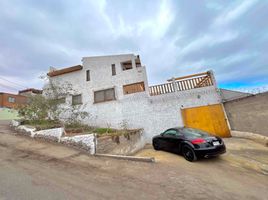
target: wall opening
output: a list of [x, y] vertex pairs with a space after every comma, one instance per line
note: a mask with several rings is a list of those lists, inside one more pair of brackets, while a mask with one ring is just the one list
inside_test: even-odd
[[146, 91], [145, 90], [144, 82], [139, 82], [137, 83], [130, 84], [128, 85], [124, 85], [123, 88], [123, 92], [126, 96], [126, 94], [130, 94], [140, 92]]

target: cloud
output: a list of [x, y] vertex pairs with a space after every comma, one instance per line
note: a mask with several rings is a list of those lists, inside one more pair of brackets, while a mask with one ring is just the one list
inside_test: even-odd
[[[241, 1], [196, 1], [184, 0], [180, 1], [164, 0], [139, 0], [135, 1], [125, 0], [105, 0], [95, 1], [81, 0], [77, 1], [65, 0], [55, 1], [51, 0], [43, 1], [27, 0], [23, 1], [15, 0], [1, 0], [0, 8], [0, 76], [30, 87], [42, 87], [43, 82], [38, 79], [39, 74], [46, 72], [50, 66], [63, 67], [80, 63], [82, 57], [88, 56], [123, 53], [135, 53], [140, 55], [142, 61], [147, 67], [148, 77], [150, 84], [160, 83], [173, 76], [179, 76], [204, 71], [210, 69], [214, 70], [219, 84], [225, 87], [233, 87], [233, 83], [237, 83], [237, 89], [241, 84], [255, 86], [259, 82], [264, 85], [268, 85], [268, 59], [266, 55], [268, 38], [268, 25], [267, 16], [268, 2], [259, 0]], [[0, 90], [4, 89], [5, 81], [1, 80]]]

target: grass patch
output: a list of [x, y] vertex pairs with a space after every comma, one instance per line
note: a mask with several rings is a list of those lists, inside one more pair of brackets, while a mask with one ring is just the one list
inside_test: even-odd
[[64, 125], [66, 133], [70, 134], [81, 133], [89, 133], [93, 132], [94, 128], [90, 127], [90, 126], [79, 123], [72, 123], [68, 124], [65, 124], [65, 127]]
[[0, 120], [8, 120], [15, 119], [19, 119], [19, 116], [17, 111], [13, 109], [4, 108], [0, 108]]
[[36, 130], [42, 130], [56, 128], [62, 127], [62, 125], [59, 121], [47, 120], [26, 120], [22, 122], [22, 125], [27, 125], [32, 126], [36, 128]]

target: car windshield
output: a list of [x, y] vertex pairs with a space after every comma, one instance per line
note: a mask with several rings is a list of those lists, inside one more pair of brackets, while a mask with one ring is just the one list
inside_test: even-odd
[[190, 128], [182, 128], [181, 131], [184, 135], [186, 138], [191, 139], [200, 138], [204, 138], [210, 135], [206, 132], [201, 130]]

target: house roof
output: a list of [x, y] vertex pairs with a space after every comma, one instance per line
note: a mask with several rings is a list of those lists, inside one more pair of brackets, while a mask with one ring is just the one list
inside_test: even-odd
[[31, 92], [37, 94], [42, 94], [42, 90], [31, 88], [27, 88], [29, 89], [21, 90], [20, 89], [19, 94], [27, 92]]
[[65, 68], [59, 70], [55, 70], [51, 71], [48, 73], [46, 74], [50, 77], [58, 76], [60, 75], [73, 72], [76, 71], [82, 70], [83, 68], [83, 66], [81, 65], [76, 65], [74, 66], [73, 66]]

